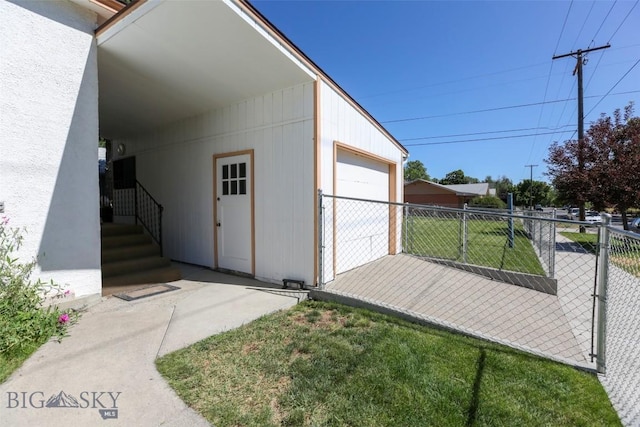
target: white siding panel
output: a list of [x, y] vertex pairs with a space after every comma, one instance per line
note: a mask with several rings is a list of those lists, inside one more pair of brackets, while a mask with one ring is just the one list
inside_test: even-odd
[[[396, 163], [396, 201], [401, 202], [403, 197], [403, 185], [402, 170], [403, 154], [400, 148], [361, 113], [330, 86], [324, 82], [320, 82], [320, 98], [321, 102], [320, 121], [321, 147], [321, 187], [326, 194], [331, 194], [333, 190], [334, 170], [333, 161], [334, 145], [336, 141], [385, 159], [391, 163]], [[333, 264], [332, 260], [334, 251], [332, 239], [328, 237], [325, 241], [325, 259], [323, 273], [326, 280], [330, 280], [334, 277]], [[328, 199], [325, 205], [325, 236], [333, 236], [333, 201]], [[339, 270], [342, 261], [336, 258], [336, 265]], [[388, 222], [388, 209], [386, 216], [381, 212]], [[398, 227], [402, 226], [399, 221]]]
[[313, 84], [311, 82], [251, 99], [175, 123], [150, 134], [121, 140], [127, 145], [127, 154], [136, 156], [138, 178], [165, 208], [163, 237], [167, 240], [166, 255], [176, 260], [213, 267], [214, 259], [213, 234], [213, 155], [250, 149], [254, 149], [255, 199], [255, 274], [257, 278], [279, 283], [284, 278], [301, 279], [312, 285], [314, 278], [314, 197]]

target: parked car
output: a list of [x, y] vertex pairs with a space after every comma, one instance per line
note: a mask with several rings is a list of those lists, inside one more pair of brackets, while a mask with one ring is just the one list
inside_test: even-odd
[[602, 219], [600, 213], [595, 211], [586, 211], [585, 214], [585, 221], [591, 224], [601, 223]]
[[629, 224], [629, 231], [634, 231], [632, 232], [640, 233], [640, 217], [633, 219]]
[[567, 210], [568, 214], [568, 218], [571, 220], [577, 220], [579, 216], [579, 208], [570, 208]]
[[536, 204], [534, 208], [537, 211], [543, 211], [543, 209], [542, 205], [538, 204]]

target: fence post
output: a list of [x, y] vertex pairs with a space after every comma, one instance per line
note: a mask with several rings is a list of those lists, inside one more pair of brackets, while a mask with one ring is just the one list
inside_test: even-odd
[[598, 373], [606, 374], [606, 313], [608, 278], [610, 239], [610, 233], [609, 228], [611, 221], [611, 214], [602, 214], [603, 224], [599, 226], [598, 241], [598, 250], [599, 254], [598, 258], [597, 297], [598, 311], [596, 369]]
[[[555, 266], [556, 244], [556, 222], [551, 220], [550, 225], [549, 248], [549, 277], [553, 279], [555, 276]], [[557, 210], [554, 208], [552, 212], [552, 218], [554, 221], [557, 217]]]
[[463, 207], [464, 210], [463, 215], [463, 224], [462, 228], [463, 240], [462, 239], [463, 263], [466, 264], [467, 262], [467, 253], [468, 247], [467, 249], [468, 240], [467, 211], [466, 213], [468, 206], [466, 202]]
[[508, 236], [509, 244], [509, 248], [513, 248], [515, 239], [513, 213], [514, 215], [513, 198], [513, 193], [507, 193], [507, 204], [509, 212], [508, 227], [509, 234]]
[[324, 250], [323, 217], [323, 193], [320, 188], [318, 191], [318, 228], [317, 226], [318, 234], [318, 282], [318, 286], [320, 289], [324, 289]]
[[406, 203], [405, 204], [403, 208], [403, 229], [402, 227], [403, 233], [403, 248], [402, 252], [405, 253], [409, 253], [408, 248], [408, 207]]
[[542, 252], [543, 244], [543, 215], [542, 213], [536, 216], [538, 221], [538, 251], [541, 256], [543, 255], [543, 250]]

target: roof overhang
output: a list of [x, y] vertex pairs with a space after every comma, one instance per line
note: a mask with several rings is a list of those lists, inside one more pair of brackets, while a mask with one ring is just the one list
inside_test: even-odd
[[315, 80], [316, 74], [299, 61], [275, 38], [270, 35], [233, 2], [214, 0], [186, 2], [155, 0], [140, 0], [125, 9], [97, 30], [99, 83], [100, 136], [107, 138], [116, 138], [148, 131], [182, 119], [280, 89]]

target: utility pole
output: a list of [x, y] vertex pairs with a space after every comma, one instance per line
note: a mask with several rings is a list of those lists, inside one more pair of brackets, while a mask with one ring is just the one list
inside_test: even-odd
[[536, 164], [531, 164], [529, 165], [525, 165], [525, 167], [529, 167], [530, 169], [530, 186], [529, 191], [530, 195], [529, 199], [530, 203], [530, 208], [533, 209], [533, 168], [539, 166]]
[[[579, 49], [576, 51], [561, 55], [553, 56], [552, 60], [558, 59], [570, 56], [576, 57], [577, 62], [573, 72], [574, 76], [577, 72], [578, 82], [578, 165], [578, 171], [581, 178], [584, 167], [584, 124], [583, 101], [583, 66], [586, 62], [582, 55], [594, 51], [609, 48], [611, 44], [607, 44], [602, 46], [587, 49], [583, 50]], [[579, 221], [585, 221], [585, 204], [584, 200], [579, 200]], [[584, 227], [580, 227], [580, 232], [585, 232]]]

